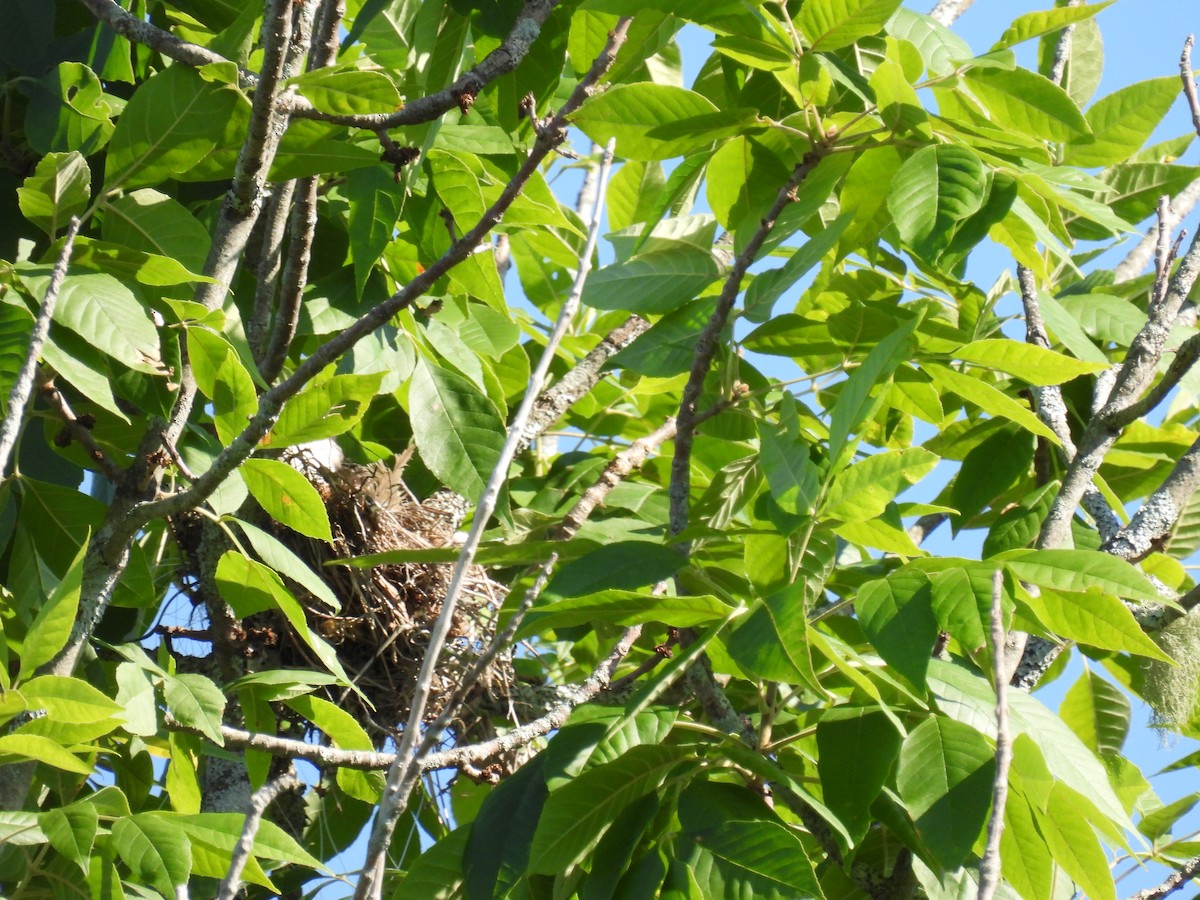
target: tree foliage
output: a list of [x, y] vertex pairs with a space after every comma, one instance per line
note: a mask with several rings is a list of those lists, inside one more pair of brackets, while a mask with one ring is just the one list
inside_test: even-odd
[[[0, 472], [0, 880], [8, 897], [207, 897], [314, 891], [330, 862], [367, 830], [366, 862], [344, 888], [362, 897], [948, 897], [1115, 898], [1114, 856], [1168, 864], [1178, 887], [1199, 869], [1194, 844], [1171, 833], [1196, 796], [1160, 797], [1126, 755], [1131, 696], [1152, 700], [1163, 728], [1199, 737], [1193, 581], [1183, 564], [1199, 547], [1195, 285], [1200, 249], [1171, 236], [1197, 192], [1198, 169], [1179, 163], [1195, 134], [1146, 145], [1181, 90], [1174, 73], [1094, 98], [1103, 56], [1095, 2], [1021, 15], [987, 48], [971, 48], [942, 22], [889, 0], [478, 0], [285, 0], [240, 4], [210, 0], [9, 0], [0, 45], [5, 110], [0, 125]], [[979, 559], [932, 553], [922, 542], [937, 527], [976, 534]], [[1056, 713], [1028, 691], [1063, 674], [1071, 655], [1087, 660]], [[978, 248], [1001, 248], [1014, 269], [986, 287], [967, 278]], [[685, 84], [680, 47], [704, 44], [709, 55]], [[1188, 44], [1181, 81], [1196, 110]]]

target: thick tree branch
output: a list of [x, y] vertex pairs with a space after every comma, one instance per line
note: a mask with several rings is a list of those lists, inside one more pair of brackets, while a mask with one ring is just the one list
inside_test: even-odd
[[[578, 307], [599, 234], [601, 205], [598, 200], [573, 287], [562, 308], [539, 361], [530, 377], [524, 400], [510, 424], [504, 447], [487, 483], [454, 570], [439, 616], [432, 630], [414, 690], [407, 723], [398, 748], [396, 763], [391, 767], [369, 840], [363, 870], [355, 892], [355, 900], [378, 900], [382, 889], [384, 865], [392, 834], [420, 772], [420, 757], [416, 755], [425, 711], [442, 647], [449, 632], [459, 592], [508, 474], [508, 467], [514, 457], [559, 343], [566, 334]], [[628, 16], [618, 21], [603, 50], [561, 109], [537, 130], [539, 144], [548, 139], [555, 147], [565, 136], [566, 116], [582, 105], [611, 66], [633, 20]], [[598, 194], [602, 197], [614, 151], [611, 142], [603, 159]]]
[[[1121, 414], [1135, 403], [1153, 380], [1170, 330], [1183, 303], [1200, 273], [1200, 240], [1194, 239], [1172, 278], [1164, 267], [1151, 298], [1147, 321], [1133, 341], [1103, 407], [1092, 416], [1079, 442], [1078, 451], [1068, 468], [1059, 491], [1039, 535], [1038, 546], [1045, 548], [1063, 547], [1068, 541], [1071, 517], [1098, 471], [1106, 453], [1120, 434], [1119, 422]], [[1164, 258], [1170, 250], [1163, 250], [1165, 242], [1160, 236], [1159, 255]], [[1166, 206], [1160, 205], [1160, 216]]]
[[1200, 440], [1196, 440], [1179, 460], [1163, 483], [1141, 506], [1133, 516], [1129, 524], [1103, 545], [1102, 550], [1131, 561], [1140, 560], [1157, 548], [1162, 539], [1171, 532], [1192, 496], [1200, 485]]
[[72, 217], [65, 240], [54, 267], [33, 325], [25, 358], [10, 391], [4, 418], [0, 422], [0, 479], [7, 469], [24, 417], [25, 410], [33, 390], [39, 356], [47, 339], [51, 320], [62, 284], [65, 278], [74, 241], [80, 227], [80, 219]]
[[993, 575], [993, 592], [991, 614], [991, 628], [994, 688], [996, 692], [996, 716], [997, 728], [992, 810], [989, 817], [985, 849], [980, 861], [978, 900], [992, 900], [1000, 883], [1001, 873], [1000, 847], [1008, 789], [1008, 776], [1012, 758], [1012, 741], [1009, 728], [1009, 714], [1007, 701], [1008, 677], [1005, 650], [1006, 639], [1003, 618], [1002, 587], [1003, 574], [998, 569]]

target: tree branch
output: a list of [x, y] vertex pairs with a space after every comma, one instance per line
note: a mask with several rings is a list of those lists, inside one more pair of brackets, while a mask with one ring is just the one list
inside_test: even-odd
[[486, 85], [517, 67], [541, 33], [541, 28], [557, 4], [558, 0], [528, 0], [502, 43], [482, 60], [441, 91], [411, 101], [395, 112], [387, 114], [342, 115], [325, 113], [315, 109], [304, 97], [294, 94], [287, 98], [285, 110], [297, 118], [315, 119], [345, 126], [380, 131], [434, 120], [458, 105], [463, 94], [477, 95]]
[[81, 224], [77, 217], [72, 217], [64, 242], [54, 267], [33, 325], [25, 358], [10, 391], [4, 418], [0, 423], [0, 479], [4, 475], [12, 455], [24, 418], [24, 414], [33, 389], [39, 357], [47, 339], [51, 320], [67, 270], [74, 241]]
[[1200, 856], [1191, 859], [1181, 866], [1178, 872], [1174, 873], [1156, 887], [1145, 889], [1132, 895], [1128, 900], [1160, 900], [1183, 887], [1200, 873]]
[[251, 796], [241, 834], [233, 850], [227, 875], [220, 883], [216, 900], [234, 900], [241, 888], [241, 876], [246, 864], [252, 853], [254, 842], [266, 809], [280, 794], [300, 787], [301, 783], [295, 775], [289, 772], [269, 781]]
[[1194, 129], [1200, 136], [1200, 99], [1197, 95], [1197, 89], [1195, 80], [1193, 76], [1193, 68], [1191, 58], [1191, 53], [1194, 43], [1194, 36], [1189, 34], [1184, 43], [1179, 65], [1183, 91], [1190, 111]]
[[991, 614], [991, 629], [994, 685], [996, 693], [996, 714], [997, 729], [992, 809], [988, 823], [986, 844], [979, 868], [978, 900], [992, 900], [999, 885], [1001, 874], [1000, 847], [1008, 788], [1008, 775], [1012, 759], [1012, 742], [1009, 730], [1009, 714], [1007, 700], [1008, 676], [1005, 653], [1006, 640], [1003, 619], [1002, 588], [1003, 575], [998, 569], [993, 576], [993, 592]]
[[973, 4], [975, 0], [938, 0], [937, 4], [930, 10], [929, 15], [943, 26], [950, 26]]
[[116, 485], [125, 473], [97, 443], [89, 427], [76, 416], [69, 403], [51, 377], [47, 377], [44, 373], [38, 377], [40, 394], [63, 422], [69, 438], [80, 443], [89, 457], [109, 480]]
[[[1139, 243], [1114, 269], [1114, 281], [1118, 284], [1128, 281], [1140, 275], [1154, 254], [1158, 241], [1158, 224], [1148, 230]], [[1177, 194], [1170, 202], [1168, 224], [1170, 229], [1175, 229], [1200, 201], [1200, 177]]]
[[[478, 504], [471, 529], [459, 555], [440, 614], [432, 630], [412, 698], [409, 717], [397, 751], [397, 760], [388, 773], [387, 782], [369, 839], [363, 871], [355, 892], [355, 900], [378, 900], [382, 889], [384, 862], [394, 829], [420, 772], [419, 754], [414, 756], [440, 652], [451, 627], [459, 592], [508, 474], [508, 467], [513, 459], [556, 350], [576, 313], [598, 238], [602, 208], [598, 200], [573, 286], [529, 381], [523, 402], [510, 424], [504, 446]], [[556, 146], [565, 135], [566, 117], [584, 102], [610, 67], [626, 37], [632, 18], [624, 17], [614, 27], [602, 52], [559, 111], [538, 130], [538, 143], [548, 140]], [[614, 150], [611, 142], [603, 159], [598, 194], [602, 197]]]
[[687, 528], [690, 487], [690, 463], [697, 419], [697, 404], [719, 343], [721, 333], [725, 328], [746, 272], [773, 228], [778, 217], [785, 207], [795, 199], [795, 192], [824, 156], [819, 150], [812, 150], [795, 166], [790, 178], [780, 189], [772, 205], [742, 252], [734, 261], [717, 302], [716, 308], [697, 340], [689, 378], [684, 388], [677, 420], [677, 431], [670, 483], [670, 528], [673, 535], [679, 534]]

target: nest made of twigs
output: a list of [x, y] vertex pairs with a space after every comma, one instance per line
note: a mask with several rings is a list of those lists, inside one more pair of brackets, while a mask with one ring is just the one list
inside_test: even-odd
[[[330, 698], [364, 721], [388, 730], [401, 725], [408, 717], [413, 687], [427, 649], [431, 631], [442, 610], [454, 566], [449, 564], [405, 563], [362, 568], [326, 564], [332, 561], [395, 550], [453, 546], [458, 522], [447, 508], [446, 492], [419, 503], [402, 481], [403, 461], [396, 466], [344, 464], [335, 471], [307, 465], [301, 466], [325, 501], [334, 542], [311, 539], [285, 529], [279, 536], [319, 572], [342, 604], [336, 612], [313, 595], [302, 596], [310, 626], [332, 645], [362, 696], [343, 688], [330, 689]], [[450, 635], [437, 669], [426, 714], [427, 721], [440, 714], [465, 673], [491, 637], [504, 589], [490, 578], [481, 566], [470, 567], [451, 622]], [[503, 708], [511, 678], [511, 663], [498, 657], [472, 685], [462, 710]], [[285, 625], [280, 637], [280, 653], [285, 664], [322, 668], [304, 639]], [[454, 728], [461, 738], [476, 723], [461, 712]]]

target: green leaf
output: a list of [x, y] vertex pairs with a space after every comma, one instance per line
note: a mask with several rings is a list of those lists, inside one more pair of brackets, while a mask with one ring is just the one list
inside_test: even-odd
[[136, 663], [126, 661], [119, 664], [116, 669], [117, 695], [116, 700], [123, 707], [124, 730], [131, 734], [146, 737], [156, 734], [158, 730], [157, 711], [153, 685], [144, 669]]
[[283, 447], [330, 438], [348, 431], [360, 421], [370, 401], [378, 391], [383, 379], [383, 372], [366, 375], [335, 375], [325, 380], [311, 383], [285, 404], [277, 422], [264, 442], [264, 446]]
[[221, 729], [226, 700], [220, 689], [208, 678], [199, 674], [187, 673], [179, 675], [163, 677], [162, 683], [165, 702], [172, 715], [183, 724], [201, 730], [208, 739], [219, 746], [225, 745]]
[[320, 111], [335, 115], [360, 115], [394, 112], [402, 105], [400, 95], [389, 78], [381, 72], [325, 68], [313, 70], [289, 79], [287, 83], [294, 86]]
[[186, 66], [172, 66], [161, 71], [141, 84], [124, 108], [108, 147], [104, 180], [106, 191], [155, 184], [190, 170], [207, 157], [224, 137], [228, 125], [245, 101], [232, 88], [208, 82]]
[[1030, 384], [1041, 386], [1061, 384], [1080, 376], [1103, 371], [1108, 365], [1076, 359], [1048, 349], [1009, 339], [985, 339], [965, 345], [954, 352], [956, 358], [1010, 374]]
[[912, 317], [895, 328], [874, 347], [860, 365], [847, 379], [830, 414], [829, 436], [829, 455], [833, 463], [828, 474], [833, 476], [845, 463], [845, 458], [858, 442], [849, 440], [851, 434], [858, 426], [872, 418], [886, 397], [886, 391], [878, 391], [873, 399], [870, 395], [875, 386], [887, 380], [908, 355], [910, 338], [920, 322], [920, 317]]
[[11, 846], [30, 846], [45, 843], [49, 840], [38, 823], [38, 813], [23, 811], [0, 811], [0, 841]]
[[943, 391], [956, 394], [965, 401], [975, 405], [985, 412], [1011, 420], [1034, 434], [1042, 436], [1056, 445], [1060, 443], [1052, 431], [1031, 411], [996, 388], [985, 382], [944, 366], [928, 362], [922, 368]]
[[1166, 662], [1171, 659], [1141, 629], [1126, 604], [1113, 595], [1096, 590], [1080, 593], [1043, 589], [1038, 597], [1026, 598], [1025, 602], [1047, 628], [1060, 636], [1096, 648], [1130, 653]]
[[820, 517], [836, 519], [847, 522], [863, 521], [878, 518], [901, 491], [919, 481], [933, 469], [939, 461], [939, 457], [922, 448], [908, 448], [904, 450], [887, 451], [870, 456], [842, 471], [834, 479], [819, 513]]
[[[808, 852], [796, 832], [782, 822], [748, 789], [739, 785], [715, 782], [698, 782], [689, 786], [679, 799], [679, 816], [682, 833], [677, 844], [678, 863], [682, 865], [692, 888], [707, 898], [761, 898], [765, 900], [786, 900], [790, 898], [825, 898], [809, 858]], [[662, 897], [676, 896], [665, 892]]]
[[718, 268], [709, 251], [687, 243], [678, 243], [669, 248], [649, 250], [626, 261], [601, 268], [589, 277], [582, 296], [582, 303], [599, 309], [619, 309], [642, 314], [667, 313], [690, 301], [719, 276]]
[[[375, 747], [371, 739], [352, 715], [329, 701], [313, 696], [292, 697], [284, 702], [307, 719], [328, 736], [334, 746], [341, 749], [373, 751]], [[378, 803], [384, 786], [383, 772], [362, 772], [343, 768], [338, 770], [337, 779], [339, 786], [350, 796], [371, 804]]]
[[[130, 289], [109, 274], [77, 271], [68, 275], [61, 287], [53, 317], [54, 321], [74, 332], [96, 348], [127, 366], [141, 372], [159, 374], [163, 373], [157, 329], [141, 303]], [[22, 279], [33, 294], [40, 299], [49, 285], [51, 270], [49, 266], [21, 266], [20, 271]]]
[[189, 327], [187, 331], [187, 347], [198, 389], [213, 403], [213, 418], [218, 436], [224, 445], [228, 445], [247, 427], [250, 418], [258, 411], [258, 400], [253, 381], [235, 350], [226, 339], [204, 327]]
[[1048, 10], [1039, 10], [1018, 16], [992, 47], [991, 51], [1005, 49], [1036, 37], [1058, 31], [1069, 25], [1090, 18], [1116, 1], [1107, 0], [1090, 5], [1066, 6]]
[[52, 846], [66, 858], [74, 862], [86, 872], [88, 868], [88, 860], [97, 834], [99, 814], [95, 806], [87, 801], [81, 801], [40, 813], [37, 821]]
[[1085, 745], [1100, 755], [1120, 754], [1129, 731], [1131, 712], [1129, 700], [1119, 688], [1089, 670], [1085, 670], [1077, 681], [1067, 692], [1060, 705], [1059, 714]]
[[1116, 891], [1106, 854], [1072, 791], [1060, 784], [1054, 784], [1050, 799], [1043, 814], [1037, 816], [1038, 827], [1055, 861], [1078, 886], [1084, 895], [1095, 900], [1116, 900]]
[[[194, 273], [185, 268], [177, 259], [132, 249], [122, 245], [81, 237], [76, 238], [72, 258], [73, 264], [96, 269], [124, 281], [135, 281], [141, 284], [155, 287], [170, 286], [188, 283], [215, 283], [214, 279]], [[197, 303], [199, 317], [216, 317], [220, 315], [219, 311], [211, 311]], [[191, 303], [191, 301], [174, 301], [178, 303]]]
[[772, 496], [782, 509], [793, 515], [809, 515], [819, 496], [822, 472], [811, 457], [809, 447], [803, 440], [792, 438], [764, 422], [760, 422], [759, 432], [760, 446], [760, 463], [765, 474]]
[[278, 574], [269, 568], [232, 550], [226, 552], [218, 563], [216, 577], [224, 595], [239, 615], [243, 616], [275, 607], [282, 612], [293, 630], [309, 647], [322, 664], [344, 684], [350, 684], [349, 679], [334, 649], [309, 627], [304, 609], [283, 583]]
[[85, 537], [66, 573], [38, 611], [26, 635], [22, 646], [20, 669], [17, 677], [19, 682], [33, 675], [39, 667], [53, 659], [65, 646], [75, 625], [81, 590], [83, 568], [89, 539]]
[[53, 238], [68, 225], [71, 217], [80, 215], [87, 206], [90, 196], [91, 173], [84, 157], [77, 151], [65, 153], [50, 153], [39, 161], [33, 174], [27, 177], [17, 192], [20, 209], [27, 219]]
[[558, 600], [535, 608], [527, 613], [515, 639], [544, 633], [548, 630], [595, 623], [607, 623], [626, 626], [653, 621], [677, 627], [690, 627], [723, 619], [731, 612], [730, 607], [714, 596], [654, 597], [632, 591], [609, 590], [598, 593]]
[[870, 808], [887, 780], [900, 749], [902, 736], [884, 714], [876, 709], [843, 707], [827, 711], [816, 724], [816, 740], [818, 752], [817, 766], [825, 803], [846, 827], [855, 843], [864, 837], [872, 821]]
[[860, 589], [855, 605], [860, 622], [868, 638], [884, 660], [918, 688], [923, 688], [932, 651], [938, 635], [939, 625], [932, 606], [932, 586], [926, 574], [913, 569], [901, 569], [886, 579], [870, 582]]
[[529, 872], [555, 874], [565, 871], [581, 859], [629, 804], [659, 787], [685, 756], [683, 748], [661, 745], [636, 746], [613, 762], [598, 766], [583, 773], [549, 797], [538, 823], [530, 851]]
[[1043, 76], [1022, 68], [1007, 70], [978, 68], [967, 72], [963, 79], [966, 85], [987, 110], [990, 120], [998, 127], [1031, 137], [1063, 142], [1082, 138], [1089, 134], [1089, 124], [1075, 103], [1065, 91]]
[[779, 298], [800, 279], [804, 277], [837, 243], [839, 238], [854, 218], [854, 212], [845, 212], [826, 225], [793, 254], [781, 268], [767, 271], [756, 276], [747, 290], [744, 303], [747, 320], [754, 322], [764, 322], [770, 319], [774, 305]]
[[906, 40], [917, 48], [931, 75], [949, 75], [958, 63], [973, 56], [970, 46], [960, 37], [948, 28], [929, 16], [902, 7], [897, 10], [888, 24], [888, 33], [893, 37]]
[[[940, 629], [949, 633], [969, 652], [980, 651], [986, 647], [990, 630], [994, 567], [986, 564], [971, 564], [950, 568], [930, 575], [933, 586], [932, 604]], [[1002, 599], [1006, 613], [1011, 613], [1013, 602], [1006, 589], [1002, 586]]]
[[31, 710], [45, 709], [47, 717], [73, 723], [82, 724], [100, 721], [122, 711], [122, 707], [89, 683], [78, 678], [50, 675], [43, 675], [21, 683], [20, 690]]
[[293, 580], [332, 610], [339, 610], [341, 605], [337, 597], [327, 583], [290, 549], [271, 534], [253, 525], [239, 520], [238, 525], [255, 551], [266, 564], [277, 572]]
[[802, 578], [796, 583], [766, 596], [725, 640], [726, 652], [748, 673], [767, 680], [808, 687], [819, 694], [825, 693], [814, 670], [808, 640], [804, 582]]
[[128, 192], [108, 202], [104, 210], [102, 233], [105, 240], [139, 251], [151, 253], [176, 260], [192, 272], [202, 271], [211, 241], [207, 230], [191, 212], [176, 200], [156, 190], [145, 188]]
[[995, 767], [994, 750], [986, 738], [976, 730], [953, 719], [931, 716], [909, 734], [900, 750], [896, 781], [900, 795], [924, 843], [943, 866], [951, 870], [964, 862], [986, 821], [990, 805]]
[[41, 763], [69, 772], [86, 776], [92, 775], [92, 766], [73, 754], [56, 741], [46, 737], [21, 732], [0, 736], [0, 766], [14, 761], [6, 757], [14, 756], [30, 761]]
[[448, 370], [422, 360], [415, 370], [409, 389], [409, 409], [414, 438], [423, 462], [441, 482], [473, 503], [480, 499], [487, 480], [499, 459], [504, 443], [504, 424], [492, 401], [466, 379]]
[[630, 160], [660, 160], [686, 154], [690, 151], [700, 149], [724, 134], [718, 126], [711, 133], [704, 129], [680, 136], [673, 136], [672, 131], [689, 120], [719, 113], [718, 107], [702, 95], [679, 87], [642, 82], [615, 86], [589, 99], [572, 117], [572, 122], [596, 143], [603, 145], [615, 137], [617, 155]]
[[1180, 94], [1180, 82], [1178, 76], [1169, 76], [1140, 82], [1123, 88], [1101, 99], [1087, 110], [1086, 119], [1091, 131], [1091, 138], [1081, 137], [1069, 141], [1065, 149], [1063, 162], [1068, 165], [1088, 167], [1108, 165], [1123, 162], [1143, 146]]
[[272, 518], [301, 534], [326, 541], [333, 541], [327, 511], [316, 489], [304, 475], [286, 463], [270, 459], [253, 458], [245, 461], [239, 470], [249, 492]]
[[921, 149], [907, 159], [893, 178], [887, 197], [887, 205], [901, 238], [922, 256], [932, 256], [949, 245], [956, 226], [980, 209], [987, 196], [990, 173], [976, 154], [964, 146], [946, 144]]
[[862, 38], [878, 33], [901, 4], [902, 0], [807, 0], [801, 9], [796, 23], [812, 49], [826, 51], [835, 50], [849, 45]]
[[719, 37], [712, 41], [711, 46], [723, 55], [757, 69], [768, 71], [783, 71], [796, 65], [795, 55], [791, 48], [782, 44], [744, 35], [735, 34]]
[[121, 858], [127, 863], [136, 882], [153, 886], [165, 896], [176, 896], [175, 887], [186, 883], [191, 870], [191, 853], [187, 836], [174, 818], [156, 813], [144, 813], [119, 819], [112, 826], [112, 842]]
[[1081, 591], [1094, 587], [1127, 599], [1155, 603], [1164, 603], [1164, 597], [1138, 569], [1127, 561], [1103, 552], [1091, 550], [1050, 549], [1046, 550], [1014, 550], [997, 557], [1020, 579], [1044, 587], [1065, 591]]

